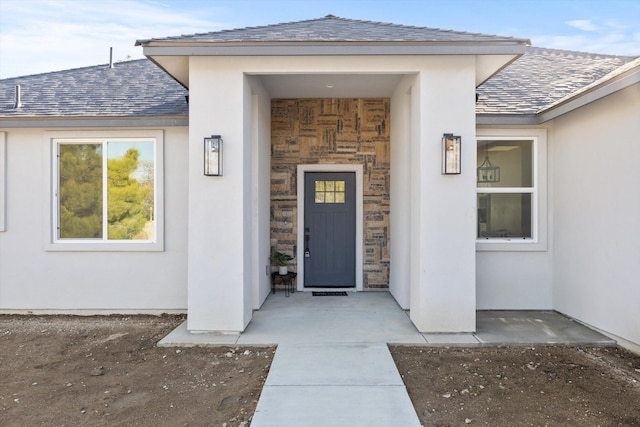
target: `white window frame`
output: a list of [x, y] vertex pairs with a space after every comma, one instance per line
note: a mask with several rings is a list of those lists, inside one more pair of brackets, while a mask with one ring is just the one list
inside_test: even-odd
[[547, 138], [546, 129], [478, 129], [476, 133], [477, 141], [491, 140], [495, 141], [508, 140], [514, 141], [521, 140], [528, 140], [533, 141], [533, 187], [515, 188], [508, 188], [476, 187], [476, 204], [477, 202], [477, 194], [516, 194], [531, 193], [531, 204], [532, 238], [478, 238], [476, 229], [476, 250], [481, 251], [547, 251]]
[[[93, 131], [47, 132], [45, 136], [45, 142], [47, 150], [50, 154], [46, 170], [48, 171], [46, 206], [48, 222], [46, 229], [45, 244], [45, 250], [53, 251], [164, 251], [164, 149], [164, 137], [162, 129], [149, 131]], [[101, 143], [105, 144], [104, 153], [106, 153], [106, 142], [119, 140], [136, 141], [155, 141], [154, 160], [154, 182], [155, 186], [154, 203], [155, 236], [153, 240], [129, 240], [85, 239], [59, 239], [57, 230], [59, 210], [57, 193], [58, 189], [59, 165], [57, 157], [59, 144], [92, 144]]]
[[6, 176], [7, 172], [6, 143], [6, 132], [0, 132], [0, 232], [6, 231]]

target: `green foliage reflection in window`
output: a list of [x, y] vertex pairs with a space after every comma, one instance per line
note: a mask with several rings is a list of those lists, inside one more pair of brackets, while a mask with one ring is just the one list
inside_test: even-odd
[[345, 203], [345, 181], [315, 181], [315, 203]]
[[59, 238], [102, 238], [102, 224], [103, 220], [102, 213], [102, 188], [103, 184], [102, 159], [102, 144], [65, 144], [59, 146]]
[[[155, 236], [155, 228], [153, 215], [154, 199], [154, 141], [110, 141], [96, 144], [59, 144], [59, 239], [104, 239], [105, 233], [108, 240], [153, 240]], [[106, 159], [106, 177], [104, 172]]]

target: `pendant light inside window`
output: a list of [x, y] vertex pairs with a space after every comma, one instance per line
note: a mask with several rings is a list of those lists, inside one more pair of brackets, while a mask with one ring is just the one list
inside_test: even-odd
[[500, 167], [492, 164], [490, 160], [488, 154], [489, 148], [487, 145], [485, 154], [485, 158], [483, 162], [477, 169], [477, 183], [494, 183], [500, 181]]

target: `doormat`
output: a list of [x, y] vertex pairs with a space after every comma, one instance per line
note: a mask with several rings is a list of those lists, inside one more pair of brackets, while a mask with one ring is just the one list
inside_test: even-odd
[[327, 292], [313, 291], [312, 294], [314, 296], [348, 296], [347, 292], [342, 291], [340, 292]]

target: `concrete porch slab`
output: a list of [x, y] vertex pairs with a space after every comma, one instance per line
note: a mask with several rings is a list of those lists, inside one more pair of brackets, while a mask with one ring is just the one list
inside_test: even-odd
[[267, 345], [290, 343], [302, 344], [323, 343], [377, 343], [449, 346], [498, 345], [534, 345], [555, 344], [578, 345], [616, 345], [614, 340], [554, 311], [522, 310], [490, 310], [477, 312], [477, 331], [473, 333], [419, 333], [411, 322], [407, 313], [401, 309], [390, 294], [385, 292], [370, 292], [350, 293], [346, 296], [329, 296], [315, 297], [309, 292], [297, 292], [288, 297], [281, 293], [269, 296], [260, 310], [255, 311], [252, 321], [242, 334], [203, 333], [193, 334], [188, 331], [186, 321], [160, 341], [158, 346]]
[[473, 333], [422, 333], [423, 336], [428, 344], [457, 345], [462, 346], [471, 345], [471, 346], [480, 344], [478, 340]]
[[204, 333], [190, 333], [187, 329], [187, 322], [185, 321], [156, 344], [159, 347], [184, 347], [205, 346], [228, 345], [234, 345], [237, 341], [240, 334]]
[[254, 312], [253, 320], [239, 338], [237, 344], [242, 345], [294, 343], [300, 344], [307, 343], [422, 343], [426, 342], [410, 320], [407, 314], [387, 292], [349, 292], [347, 296], [313, 296], [311, 292], [296, 292], [287, 297], [282, 293], [270, 295], [261, 308]]
[[616, 345], [615, 341], [563, 315], [553, 311], [506, 311], [477, 311], [477, 330], [474, 335], [480, 343], [495, 345], [536, 345], [553, 344], [576, 345], [590, 345], [605, 346]]

